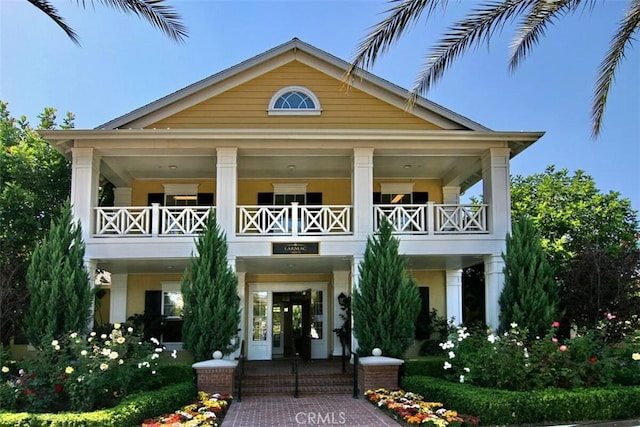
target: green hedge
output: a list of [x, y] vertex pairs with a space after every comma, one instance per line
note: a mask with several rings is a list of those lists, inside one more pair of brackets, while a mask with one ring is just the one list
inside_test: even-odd
[[0, 413], [0, 427], [39, 427], [43, 426], [58, 427], [121, 427], [139, 426], [144, 419], [153, 417], [166, 413], [172, 413], [181, 406], [195, 400], [197, 396], [195, 382], [184, 382], [164, 387], [156, 391], [143, 392], [126, 397], [117, 407], [93, 412], [79, 413], [41, 414], [17, 413]]
[[443, 368], [444, 362], [446, 359], [442, 357], [430, 356], [416, 359], [410, 359], [405, 361], [404, 368], [404, 376], [427, 376], [439, 378], [444, 378], [445, 371]]
[[623, 386], [569, 390], [552, 389], [524, 392], [516, 392], [483, 388], [449, 382], [444, 380], [425, 376], [406, 376], [402, 383], [403, 389], [420, 394], [430, 401], [442, 402], [446, 408], [455, 410], [461, 413], [480, 417], [480, 425], [493, 425], [594, 420], [611, 420], [640, 417], [640, 386]]

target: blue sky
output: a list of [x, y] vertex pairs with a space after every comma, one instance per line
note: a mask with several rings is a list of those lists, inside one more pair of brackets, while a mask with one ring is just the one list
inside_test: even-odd
[[[8, 103], [13, 116], [25, 115], [35, 124], [37, 115], [47, 106], [58, 108], [61, 117], [66, 111], [74, 112], [78, 129], [94, 127], [296, 37], [345, 60], [351, 59], [359, 41], [367, 34], [367, 29], [380, 20], [388, 3], [376, 0], [333, 1], [277, 0], [172, 0], [168, 2], [180, 12], [191, 35], [184, 44], [175, 43], [136, 17], [119, 14], [100, 5], [83, 10], [73, 1], [54, 1], [55, 5], [81, 38], [82, 47], [76, 47], [56, 25], [25, 0], [1, 0], [0, 5], [0, 99]], [[603, 0], [592, 12], [586, 11], [563, 19], [550, 29], [533, 52], [513, 75], [508, 72], [507, 61], [512, 28], [505, 28], [488, 49], [485, 45], [457, 61], [427, 98], [495, 130], [546, 131], [545, 137], [512, 161], [511, 174], [527, 175], [541, 172], [550, 164], [573, 171], [581, 169], [593, 177], [602, 192], [617, 191], [630, 200], [634, 209], [640, 210], [640, 46], [636, 43], [617, 72], [615, 84], [610, 94], [602, 134], [596, 141], [590, 138], [590, 114], [591, 94], [598, 66], [627, 2], [619, 0]], [[421, 20], [405, 37], [378, 61], [372, 72], [402, 87], [410, 88], [429, 49], [450, 21], [462, 15], [474, 2], [450, 2], [446, 11], [437, 13], [427, 26]]]

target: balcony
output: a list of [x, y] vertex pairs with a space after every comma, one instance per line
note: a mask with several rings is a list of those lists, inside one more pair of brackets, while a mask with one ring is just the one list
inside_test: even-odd
[[[270, 236], [349, 235], [353, 234], [352, 219], [353, 206], [346, 205], [302, 206], [295, 203], [288, 206], [237, 206], [237, 236]], [[155, 204], [149, 207], [96, 207], [96, 224], [94, 237], [154, 237], [195, 236], [202, 232], [209, 212], [215, 208], [210, 206], [166, 207]], [[422, 205], [374, 205], [373, 210], [374, 228], [378, 229], [383, 217], [390, 222], [396, 234], [423, 235], [454, 234], [489, 234], [487, 218], [488, 205], [437, 204], [430, 202]]]
[[95, 237], [147, 237], [170, 236], [194, 236], [200, 234], [203, 230], [210, 211], [216, 208], [208, 206], [191, 207], [163, 207], [156, 203], [149, 207], [101, 207], [95, 208], [96, 214], [96, 220]]

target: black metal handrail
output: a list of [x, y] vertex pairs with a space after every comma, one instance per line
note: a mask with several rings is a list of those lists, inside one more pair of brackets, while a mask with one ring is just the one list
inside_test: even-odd
[[292, 368], [292, 372], [294, 375], [294, 397], [297, 398], [299, 397], [299, 371], [298, 366], [299, 354], [296, 350], [294, 357], [293, 358]]
[[235, 375], [237, 395], [237, 401], [240, 402], [242, 401], [242, 382], [244, 374], [245, 362], [245, 355], [244, 340], [242, 340], [240, 353], [237, 359], [238, 360], [238, 364], [236, 368], [236, 375]]
[[358, 382], [358, 372], [359, 358], [358, 354], [352, 351], [351, 350], [351, 354], [353, 357], [353, 396], [354, 400], [359, 398]]

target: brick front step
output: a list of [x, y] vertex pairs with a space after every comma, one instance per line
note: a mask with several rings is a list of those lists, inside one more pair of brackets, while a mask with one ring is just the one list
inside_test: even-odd
[[[300, 395], [321, 394], [351, 394], [353, 390], [353, 376], [349, 365], [346, 374], [342, 372], [340, 363], [333, 361], [314, 361], [310, 363], [301, 363], [299, 366], [298, 391]], [[291, 371], [291, 363], [273, 362], [248, 362], [245, 371], [242, 382], [242, 395], [252, 396], [261, 395], [294, 395], [295, 378]]]

